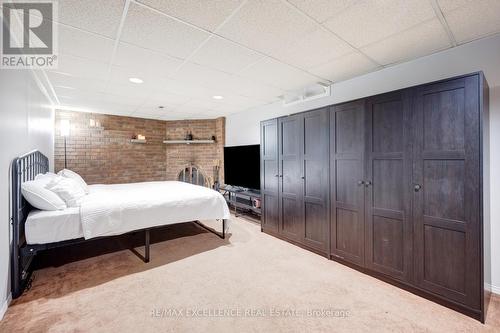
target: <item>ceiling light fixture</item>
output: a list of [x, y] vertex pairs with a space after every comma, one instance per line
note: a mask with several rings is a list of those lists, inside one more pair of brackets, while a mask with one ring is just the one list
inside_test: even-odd
[[129, 78], [129, 81], [136, 84], [139, 84], [143, 83], [143, 80], [139, 78], [131, 77], [133, 78]]
[[215, 95], [214, 97], [213, 95], [213, 99], [220, 100], [224, 98], [224, 97], [219, 95]]

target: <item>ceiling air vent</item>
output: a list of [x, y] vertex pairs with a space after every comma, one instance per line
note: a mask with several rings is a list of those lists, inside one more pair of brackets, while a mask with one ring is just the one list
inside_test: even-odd
[[290, 91], [286, 93], [282, 96], [283, 104], [285, 106], [289, 106], [298, 104], [331, 95], [331, 86], [326, 84], [320, 83], [314, 84], [297, 91]]

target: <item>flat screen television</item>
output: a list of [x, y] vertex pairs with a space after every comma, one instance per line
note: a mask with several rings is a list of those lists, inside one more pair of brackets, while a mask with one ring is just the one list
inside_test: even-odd
[[247, 145], [241, 146], [224, 147], [224, 183], [228, 185], [237, 186], [245, 188], [259, 190], [260, 188], [260, 145]]

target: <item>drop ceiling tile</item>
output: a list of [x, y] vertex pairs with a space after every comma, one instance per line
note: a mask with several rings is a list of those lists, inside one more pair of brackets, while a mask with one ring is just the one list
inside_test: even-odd
[[193, 99], [189, 96], [185, 96], [171, 93], [163, 89], [158, 88], [150, 90], [148, 97], [147, 96], [148, 103], [150, 103], [157, 106], [162, 105], [165, 107], [176, 107], [183, 104], [188, 102]]
[[53, 72], [57, 72], [69, 76], [92, 80], [106, 80], [108, 76], [108, 71], [109, 67], [108, 63], [90, 60], [69, 55], [63, 54], [58, 55], [58, 64], [57, 69], [51, 70], [49, 71]]
[[127, 68], [138, 73], [145, 73], [146, 75], [165, 76], [171, 75], [183, 62], [181, 59], [173, 57], [139, 47], [121, 42], [118, 46], [116, 55], [113, 63], [114, 65]]
[[114, 104], [119, 105], [126, 109], [136, 108], [143, 103], [143, 101], [133, 96], [126, 97], [107, 93], [101, 92], [77, 92], [72, 96], [68, 96], [74, 101], [78, 102], [82, 104], [98, 106], [100, 103], [107, 104]]
[[87, 78], [75, 77], [57, 72], [47, 72], [47, 75], [52, 85], [55, 89], [57, 94], [59, 88], [60, 92], [65, 92], [67, 95], [71, 90], [82, 91], [105, 91], [107, 85], [107, 81]]
[[440, 7], [443, 13], [447, 13], [451, 11], [467, 5], [472, 3], [476, 3], [483, 0], [438, 0], [439, 7]]
[[114, 46], [114, 40], [94, 34], [82, 31], [82, 30], [59, 24], [58, 25], [58, 29], [59, 39], [58, 43], [59, 53], [80, 57], [101, 62], [108, 63], [112, 54]]
[[[500, 1], [496, 0], [482, 0], [480, 1], [459, 1], [463, 5], [451, 11], [443, 10], [445, 18], [458, 43], [462, 43], [466, 42], [495, 33], [500, 32]], [[445, 6], [445, 8], [455, 8], [453, 7]]]
[[150, 87], [148, 86], [134, 84], [129, 82], [127, 84], [126, 82], [122, 84], [110, 81], [107, 86], [105, 92], [112, 95], [116, 96], [120, 96], [125, 99], [132, 99], [139, 102], [144, 101], [150, 94]]
[[227, 73], [211, 68], [190, 62], [188, 62], [183, 65], [181, 69], [170, 78], [181, 81], [185, 83], [191, 83], [196, 84], [208, 82], [214, 82], [217, 80], [223, 80], [231, 75]]
[[181, 1], [175, 0], [139, 0], [137, 1], [172, 16], [208, 30], [213, 31], [234, 11], [243, 0], [185, 0]]
[[376, 42], [361, 49], [362, 52], [366, 54], [380, 64], [385, 65], [415, 58], [430, 54], [439, 50], [451, 47], [449, 39], [439, 20], [435, 19], [427, 22], [378, 42]]
[[320, 81], [321, 80], [314, 76], [272, 59], [267, 58], [247, 68], [240, 73], [241, 76], [285, 90], [290, 90], [299, 89], [310, 84]]
[[379, 1], [362, 1], [348, 8], [336, 16], [324, 23], [327, 28], [335, 33], [342, 38], [356, 47], [361, 47], [386, 38], [435, 17], [435, 14], [430, 1], [412, 0], [381, 0]]
[[353, 48], [330, 32], [323, 28], [319, 27], [308, 33], [301, 38], [295, 41], [288, 47], [273, 52], [273, 56], [286, 63], [302, 68], [307, 69], [313, 67], [344, 55], [353, 52]]
[[215, 95], [224, 95], [232, 92], [238, 88], [232, 85], [235, 75], [230, 74], [193, 63], [186, 63], [176, 75], [171, 78], [177, 82], [188, 85], [189, 90], [180, 94], [200, 97], [210, 99]]
[[175, 112], [165, 112], [159, 119], [168, 121], [171, 120], [183, 120], [188, 118], [186, 117], [197, 117], [197, 115], [193, 115], [184, 113], [180, 113], [173, 111]]
[[125, 4], [125, 0], [87, 0], [83, 1], [79, 0], [64, 0], [58, 2], [58, 21], [65, 24], [85, 30], [100, 34], [112, 38], [116, 38], [117, 33], [123, 11]]
[[288, 47], [311, 31], [315, 29], [317, 25], [311, 20], [298, 12], [280, 0], [256, 0], [249, 1], [232, 17], [226, 23], [218, 32], [218, 34], [256, 50], [270, 55]]
[[184, 59], [192, 53], [209, 35], [209, 34], [200, 30], [196, 29], [136, 4], [132, 3], [127, 16], [123, 30], [121, 40], [129, 43], [180, 58]]
[[172, 81], [167, 83], [169, 91], [183, 95], [190, 95], [210, 99], [215, 95], [231, 95], [235, 94], [253, 98], [262, 101], [267, 101], [275, 99], [283, 93], [281, 89], [238, 75], [231, 74], [196, 64], [192, 63], [186, 63], [176, 75], [172, 77]]
[[182, 82], [183, 81], [168, 78], [164, 78], [160, 83], [159, 87], [169, 93], [183, 96], [187, 96], [192, 98], [195, 97], [208, 98], [212, 96], [217, 94], [217, 91], [208, 87], [198, 84]]
[[374, 63], [360, 53], [355, 51], [354, 53], [347, 55], [311, 69], [312, 72], [320, 76], [325, 77], [335, 82], [352, 78], [359, 75], [365, 74], [376, 69], [378, 65]]
[[218, 105], [215, 105], [213, 108], [214, 111], [218, 116], [227, 115], [243, 111], [243, 110], [247, 109], [247, 107], [237, 106], [233, 105], [222, 104]]
[[77, 111], [89, 112], [109, 114], [120, 115], [128, 115], [132, 113], [138, 107], [123, 104], [115, 102], [104, 101], [96, 99], [91, 99], [84, 98], [80, 99], [62, 99], [60, 107], [66, 109]]
[[[284, 93], [284, 90], [280, 89], [276, 87], [259, 82], [255, 80], [239, 76], [234, 75], [227, 78], [224, 82], [226, 90], [230, 92], [230, 94], [235, 94], [246, 97], [254, 99], [258, 101], [265, 101], [267, 102], [275, 100]], [[221, 92], [219, 95], [223, 95]]]
[[148, 116], [153, 118], [158, 119], [162, 118], [165, 114], [173, 112], [174, 108], [166, 107], [162, 109], [159, 109], [157, 105], [155, 105], [145, 104], [138, 107], [134, 112], [134, 116], [142, 115], [143, 116]]
[[316, 20], [320, 22], [324, 22], [328, 19], [337, 15], [347, 8], [353, 5], [357, 2], [359, 2], [359, 0], [296, 0], [286, 0], [305, 13], [312, 17]]
[[236, 95], [227, 95], [221, 100], [214, 100], [212, 109], [217, 109], [217, 107], [223, 108], [227, 106], [228, 107], [236, 107], [247, 108], [259, 106], [265, 104], [265, 102], [258, 101], [258, 100], [242, 96]]
[[235, 73], [247, 66], [257, 61], [262, 58], [262, 55], [232, 42], [218, 37], [212, 37], [190, 60], [196, 63], [230, 73]]
[[[142, 68], [138, 67], [126, 67], [112, 66], [110, 74], [110, 83], [114, 84], [125, 85], [134, 89], [153, 89], [157, 87], [162, 82], [163, 78], [158, 72], [154, 72], [151, 68], [149, 71], [147, 67]], [[129, 78], [138, 78], [144, 81], [140, 84], [130, 82]]]
[[211, 111], [211, 105], [207, 103], [204, 103], [197, 101], [194, 100], [182, 105], [174, 110], [179, 113], [193, 114], [197, 114], [209, 111]]

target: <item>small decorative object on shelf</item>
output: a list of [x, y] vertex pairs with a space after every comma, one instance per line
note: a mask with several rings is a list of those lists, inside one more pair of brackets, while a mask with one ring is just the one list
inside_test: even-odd
[[214, 135], [212, 135], [211, 140], [215, 142], [216, 142], [216, 136]]
[[140, 134], [139, 133], [136, 137], [131, 139], [131, 142], [134, 143], [146, 143], [147, 141], [145, 136]]
[[193, 140], [193, 136], [191, 132], [188, 132], [185, 139], [186, 141], [190, 141]]

